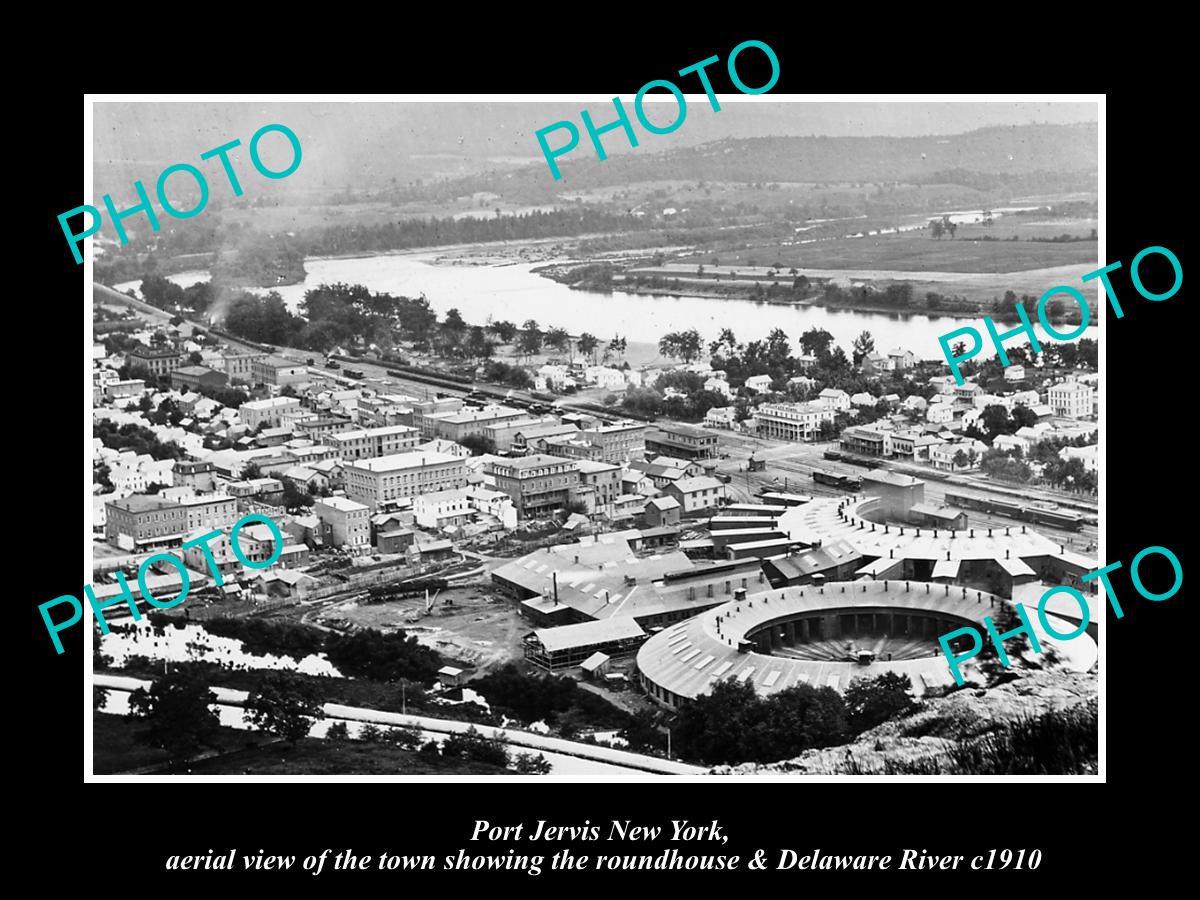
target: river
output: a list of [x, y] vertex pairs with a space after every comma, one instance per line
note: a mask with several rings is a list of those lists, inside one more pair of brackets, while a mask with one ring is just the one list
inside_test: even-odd
[[[897, 347], [911, 350], [920, 358], [940, 358], [938, 337], [964, 325], [980, 325], [973, 320], [917, 314], [905, 315], [816, 307], [800, 307], [743, 300], [577, 291], [531, 271], [545, 262], [475, 265], [436, 263], [440, 253], [428, 251], [356, 258], [308, 258], [305, 263], [307, 277], [303, 283], [276, 288], [291, 310], [297, 311], [305, 292], [322, 284], [340, 283], [361, 284], [373, 291], [408, 296], [424, 295], [439, 316], [456, 307], [467, 322], [483, 324], [493, 320], [536, 321], [543, 327], [563, 327], [573, 334], [590, 332], [604, 340], [618, 333], [629, 341], [654, 344], [666, 333], [695, 327], [707, 341], [715, 339], [722, 328], [731, 328], [740, 342], [765, 338], [774, 328], [781, 328], [794, 340], [811, 327], [825, 328], [847, 352], [858, 333], [869, 330], [881, 352]], [[205, 272], [184, 272], [169, 278], [184, 287], [208, 277]], [[141, 286], [139, 281], [114, 286], [121, 291]], [[1098, 339], [1098, 329], [1093, 324], [1085, 336]], [[1045, 286], [1073, 283], [1060, 277]], [[937, 273], [922, 273], [929, 281], [937, 280]], [[856, 277], [871, 270], [855, 270]], [[882, 278], [894, 273], [877, 273]]]

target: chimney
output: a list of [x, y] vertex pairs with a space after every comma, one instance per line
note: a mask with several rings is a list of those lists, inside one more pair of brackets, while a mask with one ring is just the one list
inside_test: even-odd
[[747, 593], [746, 588], [740, 588], [734, 591], [734, 600], [738, 602], [746, 599]]
[[556, 607], [559, 603], [558, 589], [557, 580], [557, 571], [552, 574], [554, 601]]

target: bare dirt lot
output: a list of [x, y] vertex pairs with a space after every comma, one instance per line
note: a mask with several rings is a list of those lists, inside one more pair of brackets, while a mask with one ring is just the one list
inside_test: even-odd
[[523, 657], [520, 638], [532, 629], [528, 622], [521, 619], [513, 603], [494, 594], [490, 587], [481, 584], [450, 588], [439, 593], [431, 613], [425, 614], [423, 597], [372, 604], [360, 604], [354, 601], [331, 604], [312, 617], [313, 624], [340, 629], [352, 626], [390, 631], [402, 628], [425, 645], [481, 674]]

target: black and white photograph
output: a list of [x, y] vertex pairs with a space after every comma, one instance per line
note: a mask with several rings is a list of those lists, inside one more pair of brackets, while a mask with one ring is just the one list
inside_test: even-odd
[[[104, 97], [88, 102], [89, 193], [61, 217], [63, 258], [88, 284], [90, 585], [41, 606], [47, 647], [81, 632], [87, 650], [86, 780], [400, 780], [643, 781], [929, 779], [1101, 780], [1102, 623], [1112, 623], [1100, 499], [1105, 421], [1102, 324], [1107, 312], [1104, 95], [820, 98], [767, 91], [762, 51], [749, 47], [742, 78], [707, 91], [693, 73], [612, 99], [597, 95]], [[1128, 312], [1169, 307], [1177, 258], [1148, 232], [1145, 253], [1111, 274]], [[1147, 532], [1143, 598], [1168, 598], [1175, 557]]]

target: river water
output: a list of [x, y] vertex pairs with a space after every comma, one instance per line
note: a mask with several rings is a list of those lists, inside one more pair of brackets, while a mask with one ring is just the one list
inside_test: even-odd
[[[467, 322], [483, 324], [493, 320], [511, 320], [519, 325], [532, 318], [543, 327], [563, 327], [573, 334], [589, 331], [604, 340], [618, 333], [629, 341], [655, 344], [666, 333], [695, 327], [707, 341], [716, 338], [721, 328], [731, 327], [739, 341], [763, 339], [775, 328], [782, 328], [794, 341], [811, 326], [827, 329], [848, 352], [853, 339], [864, 330], [870, 331], [880, 351], [901, 347], [913, 351], [919, 358], [936, 359], [942, 355], [936, 338], [957, 328], [981, 324], [971, 319], [894, 314], [813, 307], [799, 307], [742, 300], [577, 291], [531, 271], [544, 263], [528, 263], [471, 265], [436, 263], [439, 252], [417, 252], [373, 257], [305, 260], [307, 276], [303, 284], [276, 288], [291, 310], [297, 311], [305, 292], [322, 284], [340, 283], [361, 284], [373, 291], [406, 296], [424, 295], [439, 316], [456, 307]], [[169, 278], [183, 287], [207, 278], [207, 272], [183, 272]], [[1074, 284], [1074, 280], [1048, 270], [1046, 289], [1057, 284]], [[114, 286], [118, 290], [137, 289], [139, 281]], [[938, 273], [922, 273], [926, 281], [939, 281]], [[1099, 330], [1093, 324], [1085, 335], [1097, 339]], [[876, 276], [884, 278], [902, 273], [878, 271]], [[855, 277], [872, 274], [870, 270], [854, 270]], [[976, 277], [957, 273], [956, 280]]]

